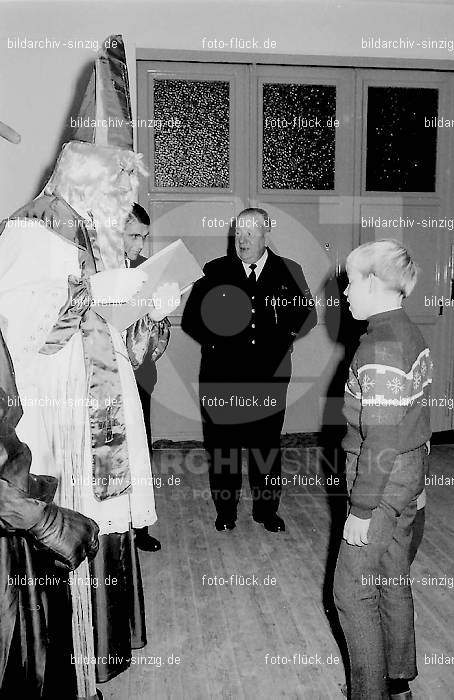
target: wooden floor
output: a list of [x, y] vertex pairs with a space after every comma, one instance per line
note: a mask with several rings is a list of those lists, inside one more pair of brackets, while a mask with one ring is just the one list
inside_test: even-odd
[[[101, 686], [105, 700], [137, 700], [235, 698], [301, 698], [309, 700], [343, 699], [339, 689], [346, 679], [341, 654], [329, 622], [330, 568], [327, 564], [332, 516], [342, 510], [340, 497], [327, 498], [325, 488], [293, 485], [296, 453], [293, 449], [290, 462], [284, 462], [283, 474], [292, 482], [284, 488], [280, 511], [287, 524], [287, 533], [271, 534], [250, 519], [251, 502], [246, 486], [235, 531], [219, 534], [214, 527], [214, 511], [209, 492], [203, 450], [167, 450], [155, 452], [154, 473], [163, 483], [155, 489], [159, 521], [149, 532], [162, 541], [163, 549], [156, 554], [140, 553], [147, 614], [148, 646], [134, 653], [136, 664], [115, 679]], [[429, 486], [425, 537], [413, 566], [419, 677], [411, 684], [415, 700], [446, 700], [454, 697], [454, 665], [426, 663], [435, 654], [454, 659], [454, 486]], [[454, 447], [445, 445], [432, 448], [430, 475], [454, 476]], [[316, 448], [299, 449], [300, 475], [321, 474]], [[239, 585], [242, 577], [254, 576], [260, 585]], [[215, 576], [229, 580], [227, 585], [209, 585]], [[182, 480], [178, 485], [167, 483], [172, 474]], [[307, 664], [307, 656], [317, 663]]]

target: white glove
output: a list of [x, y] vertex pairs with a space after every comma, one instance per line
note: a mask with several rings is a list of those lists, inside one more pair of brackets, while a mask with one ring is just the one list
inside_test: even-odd
[[99, 272], [93, 275], [89, 278], [93, 302], [98, 304], [107, 303], [123, 303], [129, 301], [141, 288], [147, 279], [147, 275], [142, 271], [136, 268], [119, 268], [117, 269], [111, 269]]
[[161, 321], [179, 306], [181, 302], [181, 296], [178, 283], [167, 283], [158, 287], [152, 297], [154, 308], [149, 313], [151, 318], [156, 321]]

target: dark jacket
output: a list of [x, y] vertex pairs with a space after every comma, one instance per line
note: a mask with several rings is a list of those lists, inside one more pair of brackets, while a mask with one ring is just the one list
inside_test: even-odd
[[147, 258], [139, 254], [135, 260], [130, 260], [130, 266], [131, 268], [135, 268], [137, 267], [147, 260]]
[[312, 297], [300, 265], [293, 261], [279, 256], [268, 249], [268, 258], [258, 278], [256, 288], [252, 291], [241, 260], [236, 255], [222, 257], [209, 262], [204, 267], [204, 277], [195, 283], [186, 305], [182, 321], [182, 329], [202, 346], [201, 378], [205, 380], [254, 379], [271, 379], [279, 366], [281, 378], [290, 377], [291, 370], [290, 355], [294, 340], [305, 335], [316, 325], [317, 318]]

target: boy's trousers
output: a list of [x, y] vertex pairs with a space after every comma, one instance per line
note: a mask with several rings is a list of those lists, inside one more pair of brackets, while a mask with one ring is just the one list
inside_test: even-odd
[[[416, 495], [397, 517], [393, 509], [386, 506], [386, 488], [384, 497], [378, 507], [373, 511], [368, 532], [368, 544], [362, 547], [350, 545], [342, 539], [334, 579], [334, 597], [348, 649], [351, 668], [351, 700], [378, 700], [389, 697], [386, 678], [414, 679], [417, 674], [415, 644], [413, 602], [409, 576], [409, 550], [412, 537], [412, 527], [416, 512]], [[414, 468], [415, 475], [428, 472], [427, 448], [423, 447], [398, 456], [394, 466], [401, 467], [404, 472]], [[349, 493], [352, 485], [351, 475], [356, 472], [356, 455], [347, 454], [347, 477]]]

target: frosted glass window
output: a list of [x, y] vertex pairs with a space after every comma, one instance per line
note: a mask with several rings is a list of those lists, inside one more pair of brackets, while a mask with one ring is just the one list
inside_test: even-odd
[[156, 187], [221, 188], [229, 188], [229, 120], [230, 104], [229, 83], [222, 81], [155, 79], [154, 84], [154, 122], [156, 126], [154, 136], [154, 179]]
[[366, 189], [370, 191], [415, 192], [435, 192], [437, 132], [436, 126], [430, 126], [438, 116], [438, 90], [426, 88], [386, 87], [368, 87]]
[[264, 84], [263, 89], [263, 152], [262, 185], [263, 189], [332, 190], [335, 186], [335, 143], [336, 87], [324, 85], [280, 84]]

